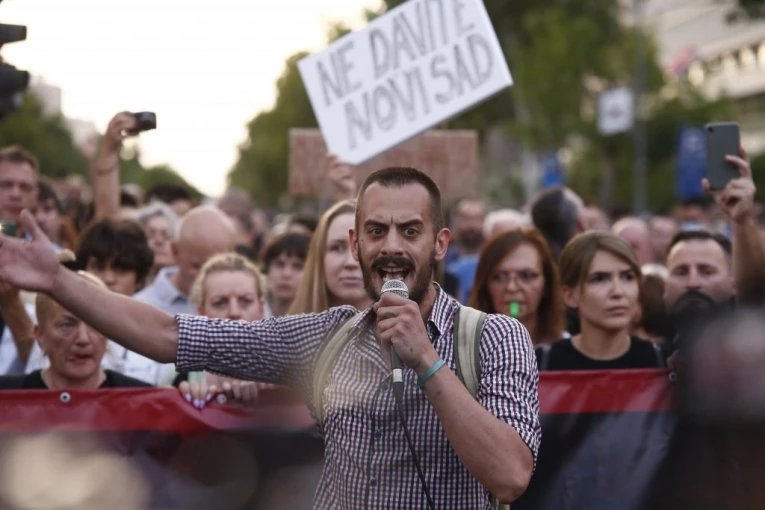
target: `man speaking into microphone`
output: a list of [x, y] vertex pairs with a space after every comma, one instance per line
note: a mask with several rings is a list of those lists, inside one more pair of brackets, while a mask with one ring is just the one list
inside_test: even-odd
[[[278, 317], [254, 322], [227, 321], [181, 314], [173, 317], [153, 307], [83, 282], [58, 265], [49, 243], [29, 213], [22, 214], [23, 229], [31, 233], [31, 241], [0, 236], [0, 279], [24, 288], [44, 292], [96, 329], [129, 349], [162, 362], [177, 362], [179, 372], [206, 370], [238, 378], [293, 386], [307, 398], [322, 430], [325, 443], [324, 469], [313, 506], [322, 509], [491, 509], [493, 496], [506, 503], [515, 500], [528, 486], [539, 446], [538, 379], [536, 363], [529, 334], [518, 321], [503, 315], [488, 315], [478, 331], [475, 353], [479, 377], [472, 394], [456, 374], [455, 317], [461, 306], [432, 281], [436, 264], [444, 258], [452, 234], [444, 225], [439, 187], [425, 173], [409, 168], [387, 168], [371, 174], [360, 188], [354, 228], [348, 233], [351, 250], [361, 267], [367, 291], [376, 303], [364, 312], [345, 305], [321, 313]], [[338, 346], [322, 383], [313, 383], [327, 349]], [[400, 383], [392, 384], [391, 363], [401, 362]], [[394, 396], [393, 385], [401, 392]]]

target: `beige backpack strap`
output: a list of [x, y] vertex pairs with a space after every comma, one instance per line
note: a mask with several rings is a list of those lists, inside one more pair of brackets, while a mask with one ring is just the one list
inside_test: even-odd
[[352, 337], [350, 333], [352, 328], [361, 314], [361, 312], [353, 316], [337, 327], [323, 343], [317, 355], [314, 366], [313, 381], [313, 403], [317, 424], [322, 425], [324, 418], [323, 393], [330, 374], [336, 360], [350, 341]]
[[454, 357], [458, 376], [471, 394], [476, 397], [480, 380], [480, 349], [481, 331], [487, 314], [479, 310], [465, 306], [460, 306], [456, 313], [454, 321]]
[[[457, 370], [457, 374], [470, 393], [476, 397], [480, 380], [480, 347], [482, 330], [487, 314], [479, 310], [465, 306], [460, 306], [455, 315], [454, 324], [454, 357]], [[491, 495], [492, 510], [510, 510], [510, 505], [501, 503], [497, 498]]]

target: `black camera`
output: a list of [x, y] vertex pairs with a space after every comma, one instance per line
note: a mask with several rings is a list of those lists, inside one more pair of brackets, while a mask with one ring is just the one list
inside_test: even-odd
[[132, 114], [136, 121], [136, 127], [129, 132], [132, 134], [136, 134], [144, 131], [156, 129], [156, 114], [153, 112], [137, 112]]

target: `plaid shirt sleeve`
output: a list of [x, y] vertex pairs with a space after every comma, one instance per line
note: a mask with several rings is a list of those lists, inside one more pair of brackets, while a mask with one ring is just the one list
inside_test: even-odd
[[538, 371], [532, 343], [528, 331], [516, 320], [503, 315], [489, 315], [484, 324], [481, 345], [481, 381], [477, 396], [480, 403], [496, 417], [512, 426], [532, 452], [535, 466], [541, 439], [541, 429], [539, 420]]
[[314, 358], [322, 341], [335, 326], [353, 315], [356, 311], [351, 307], [337, 307], [321, 313], [284, 316], [253, 322], [224, 320], [184, 314], [176, 315], [179, 332], [179, 341], [176, 365], [179, 372], [206, 370], [241, 379], [288, 385], [305, 392], [310, 386]]

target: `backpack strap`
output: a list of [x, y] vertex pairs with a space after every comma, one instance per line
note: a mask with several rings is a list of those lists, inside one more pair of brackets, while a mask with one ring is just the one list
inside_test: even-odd
[[481, 333], [487, 314], [477, 309], [461, 305], [455, 313], [454, 324], [454, 357], [458, 376], [472, 396], [476, 397], [480, 380], [480, 353]]
[[[480, 350], [482, 328], [487, 316], [485, 312], [469, 307], [461, 305], [455, 313], [454, 324], [454, 356], [458, 377], [474, 398], [477, 394], [480, 380], [481, 367]], [[491, 509], [496, 510], [509, 510], [510, 506], [502, 503], [492, 495], [491, 500]]]
[[321, 425], [324, 419], [323, 394], [326, 385], [335, 362], [352, 338], [351, 329], [358, 321], [363, 312], [359, 312], [336, 327], [334, 330], [323, 343], [317, 354], [314, 366], [313, 381], [313, 399], [314, 411], [317, 423]]

